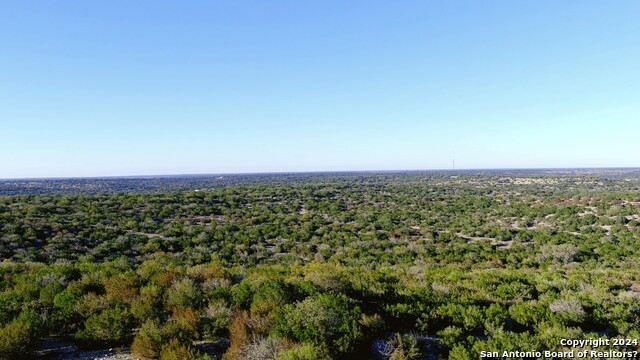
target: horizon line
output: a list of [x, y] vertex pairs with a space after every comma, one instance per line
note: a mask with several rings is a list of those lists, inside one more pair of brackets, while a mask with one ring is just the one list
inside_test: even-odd
[[307, 174], [337, 174], [342, 173], [346, 174], [363, 173], [383, 173], [406, 172], [455, 172], [484, 171], [537, 171], [546, 170], [550, 171], [573, 170], [640, 170], [640, 167], [547, 167], [499, 168], [501, 167], [491, 168], [476, 168], [454, 169], [448, 168], [426, 169], [393, 169], [383, 170], [379, 169], [369, 170], [321, 170], [299, 171], [268, 171], [246, 172], [193, 173], [156, 174], [122, 175], [75, 176], [56, 176], [18, 177], [0, 178], [0, 181], [23, 181], [32, 180], [39, 181], [56, 180], [93, 179], [97, 180], [102, 179], [138, 179], [159, 178], [182, 177], [230, 176], [249, 175], [284, 175]]

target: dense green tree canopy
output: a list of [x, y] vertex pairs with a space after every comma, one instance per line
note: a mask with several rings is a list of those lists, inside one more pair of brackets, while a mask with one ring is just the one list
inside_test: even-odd
[[[225, 353], [225, 358], [375, 358], [418, 359], [428, 353], [443, 359], [476, 359], [481, 351], [521, 350], [524, 345], [541, 350], [562, 350], [559, 338], [639, 337], [640, 306], [640, 192], [637, 177], [622, 179], [620, 173], [413, 173], [240, 176], [223, 180], [198, 179], [176, 180], [154, 189], [146, 182], [95, 182], [98, 191], [84, 191], [91, 183], [58, 180], [34, 185], [39, 190], [30, 195], [23, 183], [0, 184], [0, 190], [17, 194], [0, 198], [0, 358], [36, 357], [42, 340], [56, 336], [83, 348], [123, 346], [141, 358], [204, 358]], [[637, 350], [634, 344], [622, 348]]]

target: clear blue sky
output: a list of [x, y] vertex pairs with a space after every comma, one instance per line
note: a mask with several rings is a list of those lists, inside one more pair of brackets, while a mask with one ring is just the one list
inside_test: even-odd
[[230, 1], [0, 1], [0, 178], [282, 171], [424, 169], [450, 168], [454, 151], [457, 168], [604, 167], [640, 166], [640, 2], [636, 1]]

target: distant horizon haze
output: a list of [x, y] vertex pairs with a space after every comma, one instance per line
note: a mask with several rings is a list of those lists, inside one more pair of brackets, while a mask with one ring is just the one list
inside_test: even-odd
[[376, 174], [387, 173], [422, 172], [453, 173], [486, 172], [529, 172], [539, 172], [546, 171], [553, 172], [576, 171], [601, 171], [605, 172], [618, 171], [640, 171], [640, 167], [564, 167], [560, 168], [478, 168], [456, 169], [385, 169], [362, 170], [343, 170], [291, 171], [240, 172], [232, 173], [227, 172], [209, 173], [181, 173], [117, 175], [73, 176], [36, 177], [16, 178], [0, 178], [0, 181], [19, 181], [32, 180], [39, 181], [54, 180], [77, 179], [132, 179], [155, 178], [205, 177], [226, 176], [294, 175], [317, 174], [350, 174], [367, 173]]
[[450, 170], [455, 153], [455, 169], [639, 168], [640, 140], [640, 33], [637, 18], [640, 2], [627, 0], [614, 2], [555, 1], [517, 2], [498, 0], [485, 2], [407, 1], [400, 2], [282, 1], [211, 2], [202, 0], [180, 3], [168, 0], [89, 2], [66, 0], [55, 2], [8, 1], [0, 4], [0, 179], [153, 176], [168, 174], [215, 174], [346, 171]]

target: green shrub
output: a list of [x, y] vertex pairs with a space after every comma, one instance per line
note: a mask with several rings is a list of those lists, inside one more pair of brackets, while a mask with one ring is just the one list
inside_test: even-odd
[[252, 315], [262, 316], [267, 315], [272, 311], [284, 305], [289, 301], [289, 297], [286, 291], [286, 284], [281, 281], [271, 281], [262, 284], [257, 290], [253, 296], [250, 308]]
[[254, 292], [253, 288], [251, 286], [248, 281], [244, 281], [240, 283], [233, 286], [231, 290], [233, 303], [242, 308], [247, 309], [250, 307], [253, 298]]
[[53, 304], [55, 298], [57, 294], [64, 290], [64, 286], [58, 282], [52, 282], [40, 288], [40, 293], [39, 300], [41, 303], [50, 305]]
[[213, 338], [225, 332], [230, 323], [231, 311], [225, 300], [213, 300], [205, 310], [202, 322], [203, 336], [207, 338]]
[[0, 329], [0, 359], [12, 359], [25, 356], [33, 349], [32, 344], [31, 330], [29, 325], [21, 321], [14, 321], [1, 328]]
[[74, 309], [81, 297], [80, 295], [72, 291], [68, 289], [68, 288], [57, 294], [53, 300], [54, 307], [51, 320], [54, 325], [65, 331], [73, 330], [79, 319], [79, 316]]
[[166, 324], [165, 329], [170, 338], [177, 338], [189, 341], [196, 339], [199, 335], [198, 330], [199, 330], [200, 320], [198, 312], [190, 308], [177, 308], [173, 313], [169, 320]]
[[148, 285], [140, 288], [140, 294], [131, 304], [131, 313], [137, 320], [142, 322], [148, 319], [159, 319], [162, 314], [162, 290], [159, 286], [153, 285]]
[[105, 310], [111, 307], [112, 305], [111, 301], [106, 297], [102, 295], [98, 295], [92, 292], [85, 295], [74, 304], [74, 309], [81, 317], [88, 318]]
[[295, 345], [291, 348], [280, 352], [277, 357], [277, 360], [325, 360], [330, 359], [326, 351], [322, 348], [308, 343], [303, 343], [305, 344]]
[[359, 322], [361, 315], [360, 309], [354, 301], [341, 294], [322, 294], [306, 299], [293, 305], [287, 305], [276, 319], [275, 332], [289, 336], [301, 342], [308, 342], [318, 346], [327, 346], [331, 352], [336, 354], [345, 353], [353, 350], [355, 346], [361, 339], [362, 334]]
[[0, 293], [0, 325], [9, 323], [19, 314], [23, 304], [23, 298], [14, 291], [7, 291]]
[[192, 307], [199, 307], [199, 306], [203, 299], [199, 288], [191, 279], [185, 278], [172, 283], [174, 284], [167, 290], [166, 297], [166, 306], [170, 309]]
[[188, 346], [181, 343], [176, 339], [171, 339], [167, 344], [163, 345], [161, 351], [160, 356], [160, 360], [206, 360], [210, 357], [201, 354], [196, 350]]
[[103, 281], [107, 297], [127, 303], [131, 303], [137, 296], [139, 286], [139, 280], [136, 274], [133, 271], [107, 278], [106, 277]]
[[532, 326], [538, 323], [543, 321], [548, 318], [547, 313], [547, 309], [543, 306], [537, 304], [537, 303], [526, 302], [522, 303], [517, 303], [510, 306], [508, 311], [511, 318], [518, 323], [527, 326]]
[[465, 346], [461, 344], [456, 344], [452, 349], [449, 354], [448, 360], [472, 360], [475, 358], [471, 356], [471, 352], [465, 348]]
[[440, 342], [446, 346], [451, 347], [461, 342], [463, 333], [463, 330], [455, 326], [449, 326], [444, 329], [438, 332], [437, 334], [440, 340]]
[[123, 342], [131, 336], [131, 326], [130, 316], [127, 310], [116, 307], [102, 311], [100, 314], [92, 316], [85, 321], [84, 328], [76, 333], [76, 339], [82, 342], [92, 344], [118, 344]]
[[143, 359], [152, 359], [157, 358], [160, 353], [163, 342], [163, 332], [156, 322], [152, 320], [147, 320], [141, 327], [135, 337], [131, 346], [131, 352], [135, 355]]

